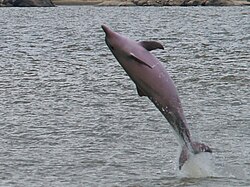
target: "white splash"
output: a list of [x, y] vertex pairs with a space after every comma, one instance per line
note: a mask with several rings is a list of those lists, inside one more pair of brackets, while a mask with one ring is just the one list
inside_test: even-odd
[[190, 157], [185, 163], [182, 168], [180, 172], [180, 177], [197, 178], [210, 177], [214, 176], [214, 163], [212, 159], [212, 154], [203, 152], [198, 154], [192, 155], [190, 155]]

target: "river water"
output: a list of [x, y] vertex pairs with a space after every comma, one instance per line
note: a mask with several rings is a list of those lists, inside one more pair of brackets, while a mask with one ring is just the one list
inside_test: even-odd
[[[0, 8], [0, 147], [0, 186], [163, 186], [250, 186], [250, 104], [249, 86], [250, 82], [250, 14], [248, 7], [105, 7], [83, 6], [63, 6], [52, 8]], [[193, 136], [213, 149], [213, 175], [200, 178], [183, 177], [177, 167], [179, 152], [178, 144], [168, 123], [149, 100], [138, 96], [134, 85], [115, 59], [104, 42], [104, 33], [101, 29], [101, 24], [106, 24], [115, 30], [136, 40], [158, 40], [165, 46], [165, 50], [152, 51], [162, 62], [172, 77], [177, 87], [190, 128]]]

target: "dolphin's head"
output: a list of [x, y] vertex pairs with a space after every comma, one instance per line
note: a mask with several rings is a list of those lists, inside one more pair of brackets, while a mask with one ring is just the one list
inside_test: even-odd
[[160, 48], [161, 49], [163, 49], [163, 47], [160, 43], [153, 41], [144, 41], [138, 42], [132, 39], [127, 38], [127, 37], [120, 34], [111, 30], [110, 28], [104, 25], [101, 26], [106, 35], [105, 37], [105, 41], [110, 50], [113, 54], [119, 63], [134, 82], [138, 82], [142, 80], [145, 75], [143, 75], [149, 73], [149, 70], [153, 69], [159, 62], [149, 51]]
[[103, 25], [101, 26], [106, 35], [105, 40], [106, 43], [111, 51], [114, 52], [115, 49], [120, 49], [119, 43], [120, 45], [121, 36], [117, 33], [113, 31], [108, 27], [105, 25]]
[[130, 52], [129, 50], [130, 46], [130, 42], [128, 42], [129, 39], [116, 32], [112, 31], [110, 28], [105, 25], [103, 25], [101, 26], [106, 35], [105, 40], [106, 43], [109, 48], [116, 58], [120, 57], [118, 58], [124, 57], [124, 54], [128, 54]]

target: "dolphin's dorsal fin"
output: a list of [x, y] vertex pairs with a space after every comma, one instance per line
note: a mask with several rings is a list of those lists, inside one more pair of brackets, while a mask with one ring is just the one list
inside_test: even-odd
[[164, 49], [163, 45], [160, 43], [156, 41], [141, 41], [137, 43], [149, 51], [157, 49]]
[[145, 65], [152, 69], [153, 68], [149, 63], [145, 62], [137, 57], [132, 53], [130, 53], [130, 57], [134, 60], [141, 64]]
[[147, 96], [143, 90], [139, 87], [136, 85], [137, 90], [138, 94], [140, 97], [145, 96]]

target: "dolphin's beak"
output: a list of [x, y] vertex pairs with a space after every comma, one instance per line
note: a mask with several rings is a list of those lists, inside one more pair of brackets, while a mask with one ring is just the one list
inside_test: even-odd
[[105, 25], [101, 25], [102, 28], [106, 35], [106, 38], [116, 38], [119, 34], [113, 31], [108, 27]]
[[103, 30], [106, 34], [106, 36], [110, 35], [110, 33], [112, 33], [111, 29], [110, 29], [105, 25], [101, 25], [101, 26]]

